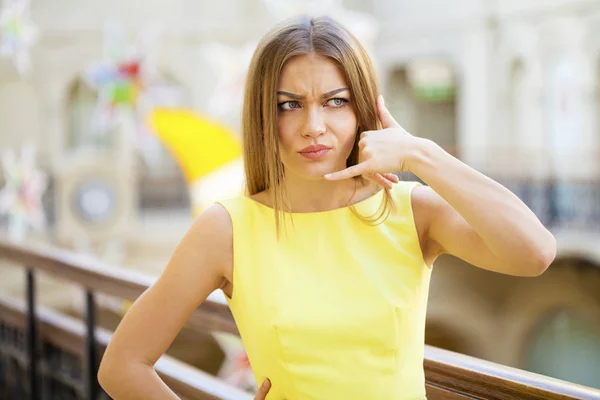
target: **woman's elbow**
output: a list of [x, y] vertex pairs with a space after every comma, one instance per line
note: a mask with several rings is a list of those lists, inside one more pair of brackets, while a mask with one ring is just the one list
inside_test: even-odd
[[108, 350], [102, 358], [99, 367], [97, 375], [98, 382], [107, 394], [117, 393], [123, 390], [127, 383], [128, 376], [132, 370], [135, 370], [134, 365], [131, 365], [131, 360], [127, 360], [121, 359]]
[[111, 388], [114, 384], [118, 375], [118, 372], [115, 367], [111, 366], [111, 364], [115, 365], [110, 358], [105, 355], [101, 361], [98, 371], [97, 377], [99, 385], [108, 393], [112, 392]]

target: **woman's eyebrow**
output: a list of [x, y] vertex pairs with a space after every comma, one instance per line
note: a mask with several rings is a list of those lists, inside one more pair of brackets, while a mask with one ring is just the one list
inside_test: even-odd
[[[285, 91], [277, 91], [277, 94], [286, 96], [295, 100], [301, 100], [305, 98], [305, 96], [300, 95]], [[327, 98], [344, 91], [347, 91], [348, 89], [344, 87], [345, 88], [340, 88], [327, 92], [322, 95], [322, 98]]]

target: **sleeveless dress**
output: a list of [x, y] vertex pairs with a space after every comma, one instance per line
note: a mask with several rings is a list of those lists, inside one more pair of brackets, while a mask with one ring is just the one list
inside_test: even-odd
[[[418, 182], [399, 182], [392, 191], [397, 207], [382, 224], [372, 226], [362, 221], [347, 207], [322, 212], [292, 213], [292, 222], [286, 217], [286, 225], [277, 239], [273, 209], [244, 196], [218, 201], [230, 214], [233, 225], [233, 296], [227, 300], [239, 330], [258, 384], [269, 378], [272, 384], [267, 400], [425, 400], [425, 385], [423, 368], [425, 319], [431, 271], [423, 259], [411, 206], [411, 192]], [[360, 215], [371, 216], [377, 211], [383, 199], [382, 191], [354, 205]]]

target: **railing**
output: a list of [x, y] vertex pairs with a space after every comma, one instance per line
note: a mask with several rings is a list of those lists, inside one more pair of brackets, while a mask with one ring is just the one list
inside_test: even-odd
[[[0, 258], [25, 266], [27, 278], [27, 303], [23, 304], [9, 299], [1, 299], [0, 308], [0, 393], [7, 393], [8, 399], [43, 399], [51, 391], [54, 398], [69, 399], [89, 399], [108, 398], [100, 389], [96, 377], [100, 357], [110, 338], [110, 333], [96, 327], [96, 314], [95, 293], [101, 293], [133, 301], [153, 283], [153, 279], [142, 275], [109, 267], [93, 259], [54, 249], [34, 249], [0, 240]], [[252, 399], [250, 395], [235, 388], [229, 387], [217, 378], [164, 355], [154, 367], [169, 386], [185, 399], [211, 400], [222, 399]], [[86, 292], [86, 324], [49, 310], [36, 310], [35, 276], [38, 271], [80, 285]], [[226, 305], [213, 301], [207, 301], [191, 316], [188, 325], [197, 329], [238, 333], [232, 317]], [[55, 365], [59, 357], [59, 366]]]
[[[0, 258], [26, 267], [27, 275], [27, 304], [5, 299], [0, 302], [0, 358], [0, 391], [13, 392], [13, 398], [44, 399], [41, 395], [53, 385], [61, 387], [62, 398], [74, 398], [98, 399], [105, 396], [98, 387], [96, 374], [99, 357], [110, 339], [110, 333], [95, 326], [95, 293], [102, 293], [128, 300], [134, 300], [153, 283], [153, 279], [133, 272], [118, 270], [88, 258], [84, 258], [62, 250], [33, 248], [0, 240]], [[600, 400], [600, 391], [593, 389], [427, 346], [424, 363], [428, 398], [432, 400], [461, 399], [581, 399]], [[204, 400], [225, 399], [252, 399], [251, 395], [230, 387], [215, 377], [164, 355], [154, 367], [168, 385], [183, 398]], [[86, 290], [87, 316], [85, 324], [50, 310], [36, 309], [35, 292], [35, 276], [37, 272], [44, 272], [80, 285]], [[231, 313], [221, 297], [215, 296], [208, 299], [190, 318], [189, 324], [199, 330], [220, 331], [238, 334]], [[78, 367], [78, 360], [84, 360], [85, 368]], [[56, 355], [70, 355], [59, 360]]]
[[572, 180], [568, 181], [552, 180], [512, 180], [506, 182], [505, 186], [512, 191], [530, 207], [547, 227], [557, 229], [575, 229], [600, 230], [600, 180]]

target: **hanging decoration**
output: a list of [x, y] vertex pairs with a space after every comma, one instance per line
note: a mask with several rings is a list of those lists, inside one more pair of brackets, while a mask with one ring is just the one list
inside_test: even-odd
[[20, 75], [25, 75], [30, 72], [31, 68], [30, 50], [39, 37], [39, 31], [30, 18], [30, 0], [4, 0], [3, 6], [0, 12], [0, 56], [12, 59], [15, 66]]
[[13, 150], [3, 153], [1, 161], [3, 178], [5, 183], [0, 192], [0, 215], [8, 216], [8, 233], [10, 238], [17, 241], [24, 240], [29, 228], [33, 228], [38, 231], [43, 231], [46, 225], [46, 220], [42, 202], [42, 198], [48, 184], [48, 176], [35, 166], [35, 150], [31, 148], [23, 148], [19, 159]]
[[149, 26], [144, 30], [135, 44], [127, 45], [124, 29], [120, 23], [112, 20], [105, 24], [104, 32], [105, 50], [104, 59], [93, 64], [84, 72], [84, 80], [92, 87], [97, 90], [98, 95], [97, 104], [92, 121], [93, 131], [98, 134], [105, 134], [118, 123], [131, 127], [136, 125], [139, 119], [137, 108], [152, 80], [156, 75], [153, 64], [153, 52], [159, 31], [157, 27]]

